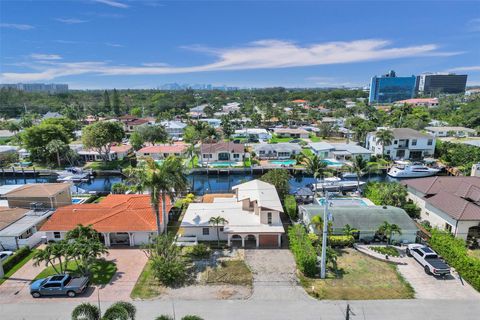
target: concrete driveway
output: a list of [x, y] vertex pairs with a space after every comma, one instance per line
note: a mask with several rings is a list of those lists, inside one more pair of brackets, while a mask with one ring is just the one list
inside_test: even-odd
[[398, 269], [405, 279], [411, 284], [415, 291], [415, 297], [418, 299], [438, 299], [461, 300], [474, 300], [479, 299], [480, 303], [480, 294], [476, 291], [467, 283], [461, 281], [457, 273], [453, 272], [451, 276], [443, 278], [431, 276], [426, 274], [420, 264], [413, 258], [409, 257], [405, 257], [407, 264], [398, 266]]
[[[147, 261], [145, 254], [139, 249], [124, 248], [126, 249], [109, 249], [109, 255], [105, 258], [115, 262], [117, 266], [117, 271], [110, 283], [100, 286], [92, 286], [84, 293], [74, 298], [58, 297], [43, 297], [39, 299], [42, 302], [53, 302], [74, 300], [89, 301], [96, 301], [99, 295], [101, 300], [107, 301], [130, 300], [130, 293], [136, 282]], [[32, 302], [35, 299], [30, 296], [29, 289], [30, 282], [43, 270], [44, 266], [34, 267], [32, 259], [20, 269], [9, 279], [0, 286], [0, 300], [4, 303]]]
[[292, 253], [287, 249], [253, 249], [249, 250], [245, 250], [245, 261], [250, 267], [253, 273], [253, 293], [250, 299], [259, 300], [287, 300], [291, 301], [296, 299], [307, 300], [311, 299], [299, 284], [296, 275], [296, 266]]

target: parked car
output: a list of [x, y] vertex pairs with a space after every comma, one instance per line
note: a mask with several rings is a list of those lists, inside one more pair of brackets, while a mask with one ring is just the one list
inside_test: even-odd
[[34, 281], [30, 286], [30, 292], [33, 298], [38, 298], [42, 296], [62, 295], [66, 295], [70, 297], [74, 297], [78, 294], [81, 294], [88, 287], [89, 281], [89, 277], [73, 277], [67, 274], [62, 274], [56, 275]]
[[14, 253], [11, 251], [0, 251], [0, 261], [2, 262], [8, 258], [8, 257], [13, 255]]
[[413, 257], [416, 260], [423, 266], [425, 271], [428, 275], [443, 276], [450, 274], [450, 267], [430, 248], [426, 246], [419, 244], [408, 244], [406, 251], [407, 256]]

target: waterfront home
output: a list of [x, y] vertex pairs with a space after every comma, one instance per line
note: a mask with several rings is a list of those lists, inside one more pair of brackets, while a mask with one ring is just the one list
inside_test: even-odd
[[474, 129], [464, 127], [452, 126], [438, 126], [440, 127], [428, 126], [430, 127], [425, 127], [425, 130], [430, 134], [436, 137], [459, 137], [459, 138], [476, 136], [478, 132]]
[[277, 137], [282, 138], [308, 138], [310, 133], [306, 130], [298, 128], [274, 128], [274, 132]]
[[200, 148], [200, 156], [199, 163], [210, 163], [218, 161], [233, 161], [237, 162], [239, 161], [243, 161], [245, 156], [244, 145], [242, 144], [236, 144], [232, 142], [219, 142], [215, 143], [203, 143]]
[[53, 209], [65, 206], [72, 203], [70, 184], [68, 183], [41, 183], [39, 184], [27, 184], [6, 192], [2, 197], [8, 201], [8, 205], [11, 209], [16, 207], [29, 209], [36, 208], [38, 209], [45, 208]]
[[155, 160], [159, 160], [164, 159], [170, 156], [184, 157], [186, 152], [188, 148], [187, 144], [180, 142], [172, 144], [164, 144], [144, 147], [136, 152], [137, 159], [144, 157], [150, 157]]
[[[90, 225], [99, 233], [101, 241], [108, 247], [117, 245], [136, 246], [142, 245], [148, 242], [157, 233], [156, 217], [151, 205], [150, 196], [133, 194], [127, 195], [111, 194], [98, 203], [71, 205], [65, 207], [59, 208], [41, 228], [45, 233], [48, 240], [58, 241], [64, 238], [66, 233], [80, 224], [86, 226]], [[162, 212], [162, 204], [159, 202], [161, 232], [163, 233], [168, 222], [168, 213], [167, 216], [167, 221], [163, 221]], [[171, 210], [172, 205], [169, 197], [166, 197], [166, 204], [167, 212]]]
[[394, 160], [421, 160], [425, 157], [433, 156], [435, 148], [435, 137], [429, 134], [422, 133], [416, 130], [408, 128], [393, 128], [385, 130], [390, 130], [394, 136], [390, 145], [383, 145], [377, 138], [377, 131], [368, 133], [366, 137], [366, 148], [372, 151], [376, 155], [387, 155]]
[[179, 121], [163, 121], [159, 123], [165, 128], [165, 129], [169, 136], [173, 138], [177, 138], [177, 139], [182, 137], [185, 129], [188, 125], [184, 123]]
[[[282, 242], [282, 236], [285, 232], [280, 217], [283, 208], [274, 185], [258, 180], [252, 180], [232, 187], [233, 194], [229, 198], [223, 194], [218, 197], [212, 196], [209, 202], [191, 203], [186, 211], [180, 226], [179, 234], [185, 237], [195, 237], [199, 241], [216, 241], [218, 228], [220, 240], [227, 241], [228, 245], [240, 247], [280, 247]], [[212, 217], [221, 217], [229, 221], [223, 225], [216, 226], [209, 222]]]
[[261, 143], [253, 145], [253, 149], [258, 159], [289, 159], [301, 153], [302, 148], [298, 144], [294, 143], [276, 143], [274, 144]]
[[214, 128], [219, 128], [221, 125], [221, 121], [220, 119], [212, 118], [206, 118], [204, 119], [198, 119], [200, 120], [198, 121], [205, 122]]
[[27, 246], [31, 248], [35, 247], [39, 243], [40, 243], [45, 233], [39, 231], [41, 225], [53, 214], [54, 210], [47, 210], [37, 209], [33, 210], [21, 208], [7, 208], [0, 208], [0, 249], [5, 250], [18, 250], [19, 248]]
[[[343, 229], [347, 224], [354, 229], [360, 230], [359, 231], [357, 240], [364, 241], [372, 241], [380, 226], [386, 221], [389, 223], [398, 225], [401, 229], [402, 234], [394, 234], [391, 240], [406, 243], [414, 243], [416, 239], [418, 230], [414, 222], [403, 209], [390, 206], [348, 206], [334, 205], [329, 208], [329, 212], [332, 216], [332, 235], [343, 235]], [[311, 232], [320, 234], [319, 230], [315, 229], [311, 223], [313, 216], [319, 216], [323, 217], [324, 211], [324, 207], [316, 204], [299, 206], [299, 215], [304, 224], [308, 227]]]
[[[104, 161], [103, 155], [99, 154], [97, 150], [85, 149], [82, 144], [72, 144], [70, 146], [72, 150], [76, 151], [80, 158], [83, 162], [98, 161]], [[118, 145], [116, 146], [112, 146], [108, 155], [107, 161], [122, 160], [128, 156], [129, 152], [133, 149], [131, 145]]]
[[471, 237], [480, 238], [480, 177], [455, 177], [437, 176], [433, 177], [403, 180], [401, 183], [407, 187], [408, 193], [408, 197], [418, 205], [421, 209], [421, 219], [429, 222], [433, 228], [434, 227], [450, 232], [457, 237], [464, 239]]
[[356, 144], [352, 143], [338, 143], [316, 142], [310, 142], [308, 145], [312, 152], [322, 158], [331, 158], [340, 161], [347, 161], [352, 160], [358, 156], [362, 156], [365, 160], [369, 160], [373, 152]]
[[255, 139], [261, 141], [267, 141], [272, 138], [272, 136], [270, 132], [265, 129], [261, 128], [245, 128], [243, 129], [239, 129], [235, 130], [235, 132], [233, 136], [235, 138], [240, 138]]

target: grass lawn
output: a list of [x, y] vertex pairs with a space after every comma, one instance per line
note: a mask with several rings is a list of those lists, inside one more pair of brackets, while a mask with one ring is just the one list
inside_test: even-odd
[[313, 142], [320, 142], [321, 140], [322, 139], [314, 134], [310, 134], [309, 137], [309, 139]]
[[319, 299], [342, 300], [363, 300], [386, 299], [407, 299], [414, 298], [414, 290], [400, 275], [395, 265], [376, 260], [352, 249], [349, 249], [340, 251], [337, 261], [339, 271], [337, 276], [330, 273], [326, 280], [308, 278], [304, 276], [300, 276], [300, 280], [307, 293]]
[[480, 249], [476, 249], [472, 250], [468, 250], [469, 255], [477, 258], [480, 259]]
[[145, 266], [136, 283], [130, 295], [131, 299], [149, 299], [154, 298], [158, 296], [163, 292], [164, 288], [158, 280], [154, 278], [150, 261]]
[[314, 155], [313, 151], [309, 148], [302, 148], [302, 152], [301, 150], [302, 154], [303, 154], [308, 157], [313, 157]]
[[253, 276], [250, 270], [243, 260], [230, 260], [228, 261], [223, 261], [219, 266], [214, 269], [208, 268], [201, 277], [203, 282], [207, 284], [225, 284], [238, 285], [251, 286], [253, 281]]
[[271, 140], [270, 138], [269, 143], [274, 143], [291, 142], [289, 141], [294, 140], [294, 138], [287, 137], [283, 138], [276, 136], [278, 135], [273, 134]]
[[386, 247], [380, 246], [371, 246], [368, 248], [378, 253], [391, 256], [394, 257], [398, 257], [399, 255], [399, 254], [398, 250], [393, 247], [389, 246], [384, 246]]
[[244, 166], [246, 167], [250, 167], [252, 165], [251, 158], [246, 158], [244, 161]]
[[115, 170], [121, 168], [125, 168], [129, 166], [131, 162], [127, 159], [122, 159], [124, 160], [118, 160], [110, 161], [106, 163], [102, 161], [88, 162], [84, 167], [84, 169], [101, 170]]
[[0, 285], [8, 279], [17, 271], [31, 259], [34, 255], [36, 251], [37, 250], [32, 250], [32, 252], [23, 259], [17, 263], [14, 267], [7, 272], [5, 274], [3, 278], [1, 279], [0, 280]]
[[[102, 259], [98, 259], [91, 267], [92, 274], [90, 280], [92, 284], [108, 284], [117, 270], [116, 266], [114, 262]], [[56, 273], [52, 266], [49, 266], [36, 276], [35, 280], [38, 279], [47, 277], [56, 274]], [[77, 272], [77, 267], [74, 261], [70, 261], [67, 266], [67, 271], [74, 274]]]

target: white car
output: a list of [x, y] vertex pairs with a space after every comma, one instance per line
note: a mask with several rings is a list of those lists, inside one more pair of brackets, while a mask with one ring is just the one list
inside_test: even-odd
[[8, 258], [9, 256], [13, 255], [13, 252], [11, 251], [0, 251], [0, 261], [2, 261], [2, 262]]
[[425, 273], [429, 275], [441, 276], [445, 276], [450, 274], [450, 267], [430, 248], [426, 246], [419, 244], [408, 244], [406, 252], [408, 256], [412, 257], [420, 263], [424, 268]]

